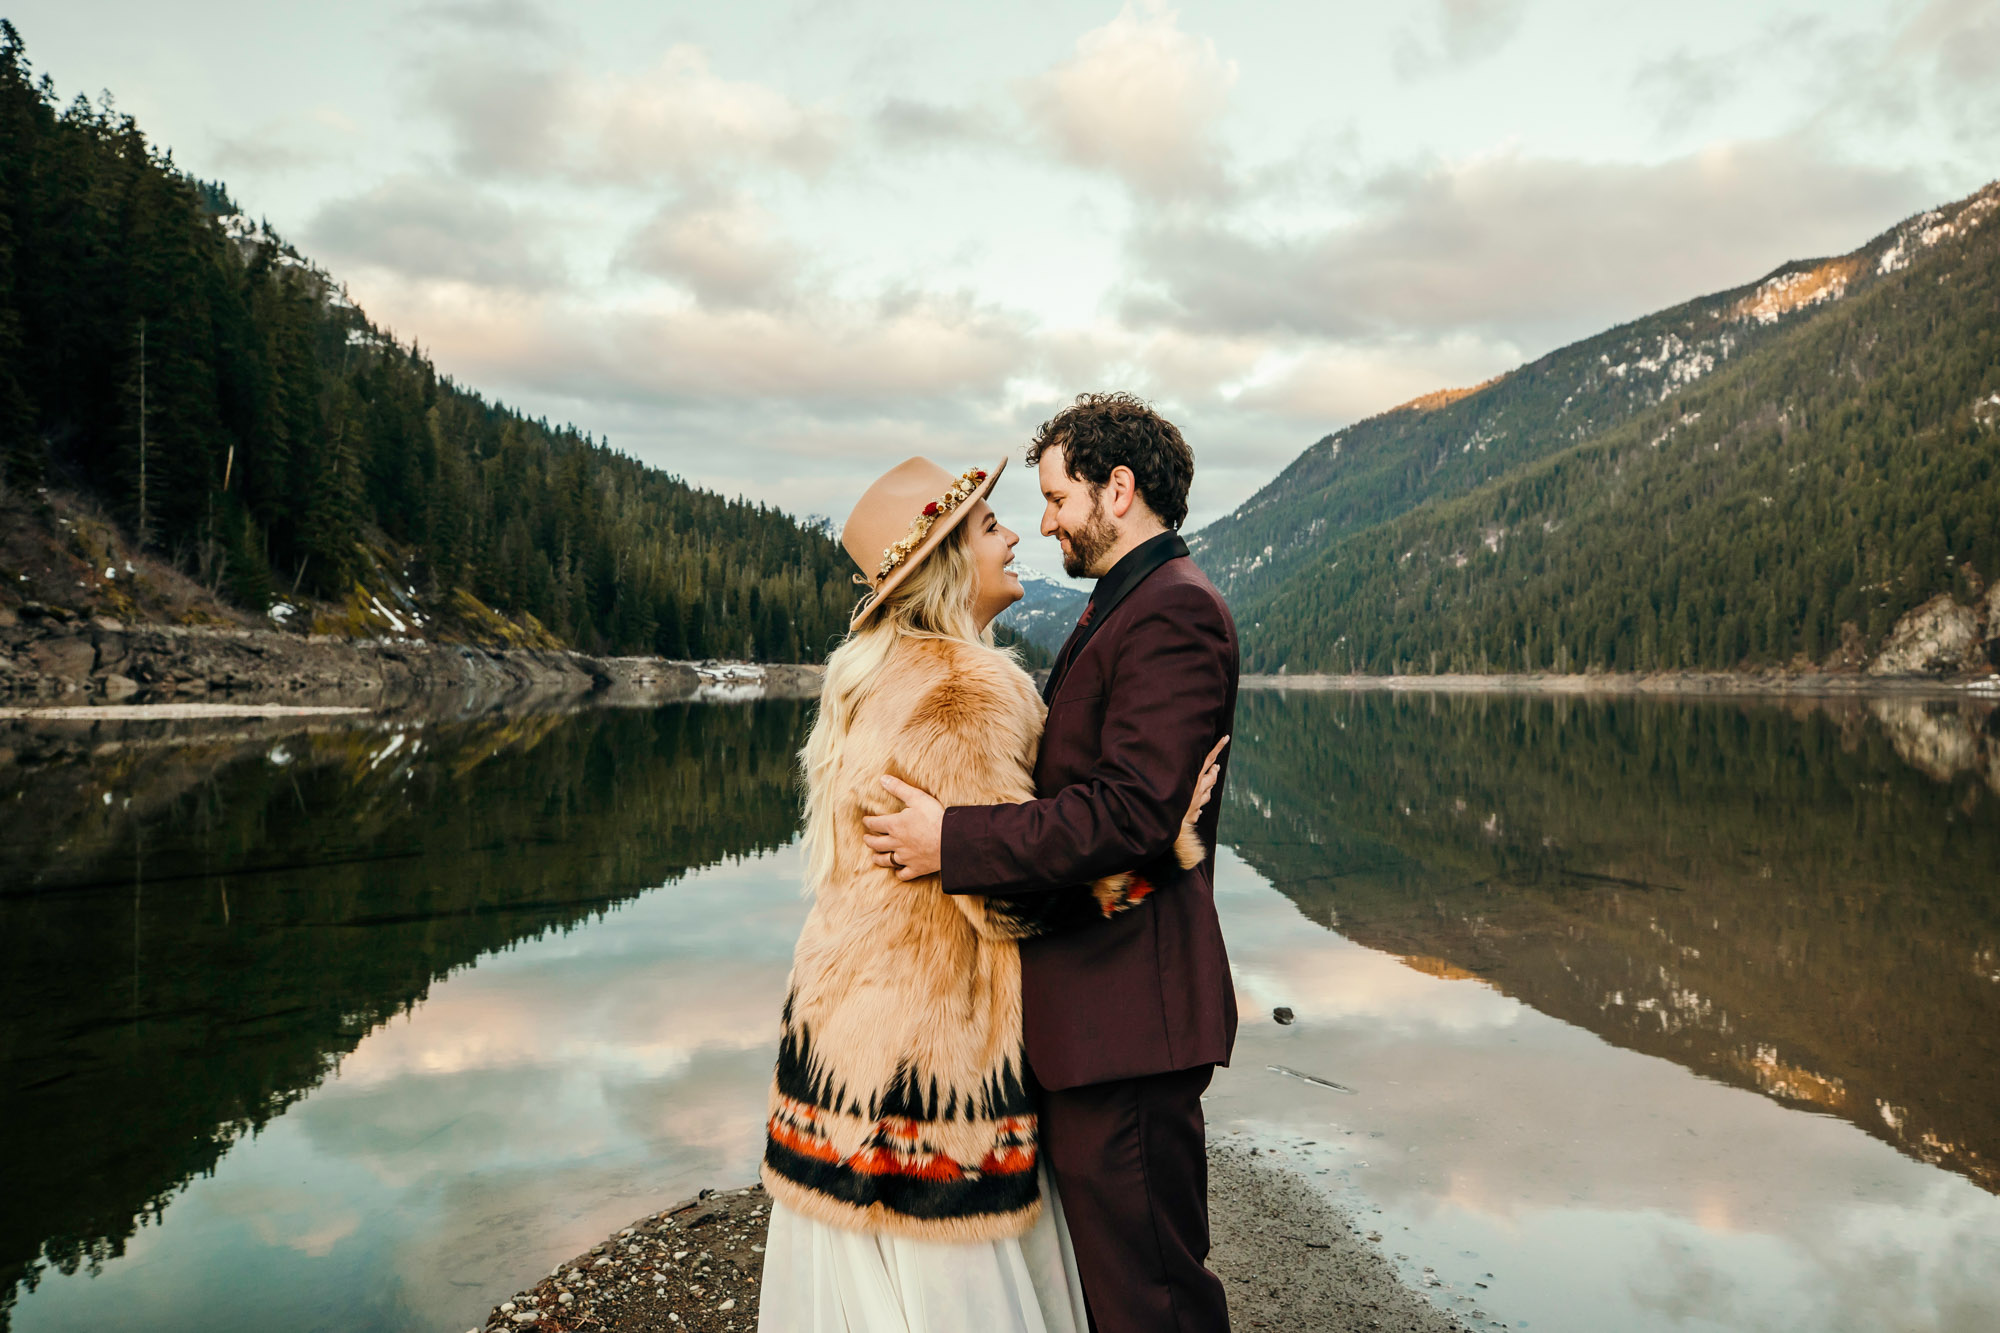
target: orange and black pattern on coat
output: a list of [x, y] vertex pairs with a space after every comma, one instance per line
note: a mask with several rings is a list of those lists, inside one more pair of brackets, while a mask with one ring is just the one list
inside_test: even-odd
[[1142, 905], [1154, 890], [1153, 885], [1141, 875], [1129, 873], [1103, 879], [1086, 888], [1069, 888], [1015, 897], [985, 899], [988, 919], [1004, 927], [1011, 939], [1027, 939], [1062, 933], [1127, 912]]
[[[946, 1089], [906, 1066], [888, 1088], [862, 1102], [815, 1070], [809, 1030], [794, 1025], [788, 998], [764, 1161], [777, 1174], [830, 1200], [863, 1210], [876, 1206], [913, 1219], [938, 1220], [1005, 1216], [1033, 1207], [1039, 1199], [1037, 1125], [1032, 1093], [1013, 1061], [972, 1094]], [[956, 1122], [983, 1127], [977, 1161], [941, 1152], [929, 1137], [933, 1126]], [[830, 1129], [837, 1120], [866, 1125], [860, 1150], [843, 1152], [835, 1147]]]

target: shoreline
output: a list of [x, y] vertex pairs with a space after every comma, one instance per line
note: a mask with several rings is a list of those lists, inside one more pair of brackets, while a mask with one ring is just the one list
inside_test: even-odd
[[351, 639], [267, 629], [126, 624], [110, 617], [0, 618], [0, 717], [110, 716], [107, 707], [144, 710], [134, 716], [169, 717], [168, 706], [193, 710], [185, 715], [278, 715], [266, 709], [338, 708], [371, 713], [406, 711], [457, 714], [598, 704], [614, 706], [817, 696], [821, 670], [817, 665], [598, 656], [572, 651], [433, 641], [406, 637]]
[[[273, 716], [294, 710], [338, 708], [361, 712], [471, 713], [588, 705], [647, 706], [673, 702], [817, 697], [823, 667], [809, 664], [596, 656], [580, 652], [399, 638], [351, 639], [267, 629], [123, 624], [113, 618], [49, 617], [0, 625], [0, 718], [104, 717], [123, 715], [169, 718], [168, 706], [187, 709], [186, 716]], [[1871, 675], [1858, 672], [1793, 672], [1773, 670], [1731, 672], [1417, 674], [1243, 674], [1241, 689], [1269, 691], [1529, 694], [1578, 697], [1657, 696], [1687, 697], [1868, 696], [1945, 699], [2000, 699], [2000, 675]]]
[[1362, 675], [1245, 673], [1240, 680], [1240, 689], [1331, 692], [1488, 693], [1588, 696], [1861, 696], [1882, 695], [1931, 697], [1939, 699], [2000, 698], [2000, 674], [1952, 677], [1839, 673], [1786, 673], [1774, 672], [1683, 672], [1571, 674], [1533, 673], [1409, 675]]
[[[1320, 1333], [1368, 1333], [1387, 1327], [1417, 1333], [1463, 1333], [1469, 1326], [1427, 1294], [1405, 1283], [1383, 1250], [1382, 1239], [1276, 1159], [1232, 1135], [1209, 1143], [1212, 1246], [1208, 1265], [1225, 1283], [1232, 1327], [1243, 1330], [1312, 1328]], [[468, 1333], [521, 1329], [565, 1333], [741, 1333], [756, 1328], [764, 1240], [772, 1200], [761, 1184], [701, 1194], [641, 1217], [497, 1304]]]

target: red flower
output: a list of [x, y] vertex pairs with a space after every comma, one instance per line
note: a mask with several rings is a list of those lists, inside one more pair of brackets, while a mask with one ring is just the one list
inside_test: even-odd
[[937, 502], [930, 502], [925, 507], [923, 511], [924, 516], [933, 517], [939, 513], [939, 506]]
[[983, 481], [987, 475], [984, 470], [976, 469], [971, 473], [975, 481]]

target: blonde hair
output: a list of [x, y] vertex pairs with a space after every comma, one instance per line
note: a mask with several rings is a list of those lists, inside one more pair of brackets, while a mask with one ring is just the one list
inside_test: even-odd
[[800, 757], [805, 788], [805, 824], [803, 844], [807, 867], [806, 892], [831, 880], [835, 870], [834, 808], [836, 768], [858, 710], [871, 695], [896, 648], [907, 639], [956, 640], [993, 648], [992, 631], [979, 627], [973, 610], [978, 574], [969, 538], [969, 524], [955, 527], [896, 587], [866, 625], [851, 633], [827, 658], [817, 715]]

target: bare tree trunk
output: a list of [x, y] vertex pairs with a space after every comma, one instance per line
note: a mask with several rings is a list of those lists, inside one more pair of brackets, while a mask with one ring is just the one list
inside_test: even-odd
[[139, 322], [139, 492], [137, 541], [142, 550], [150, 544], [151, 535], [147, 488], [147, 464], [148, 460], [146, 382], [146, 319], [142, 316]]

